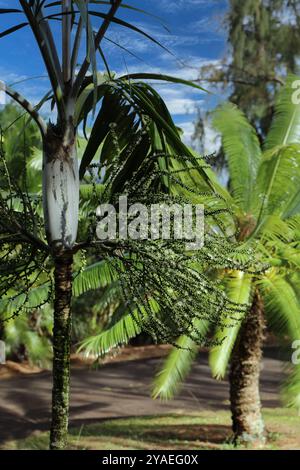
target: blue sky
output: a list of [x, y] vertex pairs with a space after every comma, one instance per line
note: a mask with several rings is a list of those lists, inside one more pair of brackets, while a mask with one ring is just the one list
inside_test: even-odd
[[[223, 57], [226, 50], [226, 39], [222, 19], [227, 9], [227, 0], [126, 0], [127, 4], [144, 9], [161, 18], [161, 22], [166, 25], [169, 31], [165, 29], [159, 20], [123, 9], [118, 16], [138, 26], [163, 44], [170, 52], [160, 48], [146, 39], [133, 32], [116, 25], [112, 26], [107, 35], [111, 39], [125, 47], [140, 58], [134, 57], [106, 41], [103, 45], [111, 70], [121, 73], [132, 72], [152, 72], [163, 73], [189, 79], [196, 79], [200, 65], [217, 61]], [[45, 71], [31, 32], [27, 27], [10, 36], [0, 39], [0, 79], [11, 84], [31, 77], [44, 75]], [[192, 133], [196, 106], [209, 107], [212, 100], [206, 94], [181, 86], [166, 84], [157, 87], [164, 98], [177, 124], [181, 126], [185, 132], [185, 137], [188, 141]], [[14, 86], [31, 100], [36, 103], [48, 89], [47, 79], [35, 79]], [[20, 15], [12, 14], [8, 15], [0, 15], [0, 32], [20, 21]], [[0, 0], [0, 7], [19, 7], [17, 0]], [[59, 25], [57, 21], [53, 26], [55, 34], [59, 35]]]

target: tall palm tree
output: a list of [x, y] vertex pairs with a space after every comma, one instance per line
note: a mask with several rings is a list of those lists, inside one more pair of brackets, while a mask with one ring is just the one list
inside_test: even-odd
[[[124, 159], [121, 175], [116, 175], [115, 186], [119, 185], [125, 172], [136, 171], [143, 158], [150, 150], [149, 139], [153, 138], [153, 129], [149, 129], [149, 117], [165, 143], [172, 141], [178, 154], [194, 158], [182, 143], [178, 132], [160, 97], [151, 87], [137, 81], [138, 79], [167, 80], [179, 83], [185, 81], [154, 74], [144, 74], [115, 78], [110, 72], [101, 46], [109, 25], [113, 23], [130, 29], [157, 43], [149, 34], [115, 16], [122, 5], [122, 0], [101, 1], [69, 0], [50, 2], [43, 0], [19, 0], [19, 8], [1, 8], [0, 14], [22, 17], [19, 23], [0, 33], [1, 38], [29, 26], [37, 43], [52, 89], [41, 101], [38, 106], [34, 106], [19, 93], [0, 82], [0, 87], [26, 111], [39, 128], [43, 144], [43, 169], [42, 173], [44, 225], [46, 236], [44, 241], [40, 223], [39, 230], [32, 217], [34, 212], [30, 199], [19, 192], [13, 196], [20, 199], [25, 208], [22, 215], [16, 209], [11, 213], [13, 197], [5, 197], [0, 200], [3, 213], [1, 220], [1, 245], [11, 243], [11, 247], [24, 243], [31, 248], [18, 257], [22, 267], [13, 264], [7, 250], [1, 259], [3, 271], [7, 274], [1, 278], [15, 287], [18, 275], [23, 281], [29, 271], [33, 273], [33, 263], [41, 252], [39, 265], [45, 263], [49, 255], [54, 263], [55, 295], [54, 302], [52, 419], [50, 445], [52, 449], [65, 448], [67, 435], [69, 399], [69, 371], [72, 286], [72, 267], [75, 254], [82, 248], [88, 248], [88, 242], [76, 243], [78, 230], [80, 183], [95, 156], [100, 153], [101, 165], [106, 166], [105, 152], [112, 153], [111, 123], [116, 126], [118, 137], [121, 142], [119, 150]], [[77, 140], [79, 128], [86, 132], [87, 124], [92, 127], [79, 169], [77, 154]], [[38, 110], [49, 100], [56, 114], [56, 124], [45, 122]], [[126, 152], [138, 130], [141, 134], [136, 145], [138, 149], [128, 156]], [[61, 34], [58, 41], [52, 33], [52, 21], [61, 22]], [[99, 55], [107, 71], [106, 76], [97, 72], [97, 59]], [[200, 169], [207, 190], [213, 187], [205, 170]], [[99, 25], [92, 24], [92, 20], [101, 21]], [[57, 42], [61, 42], [61, 58]], [[10, 290], [3, 287], [5, 293]], [[82, 47], [85, 51], [82, 58]]]
[[[248, 307], [238, 321], [230, 317], [224, 318], [225, 326], [214, 329], [208, 324], [205, 330], [214, 337], [216, 344], [211, 348], [209, 360], [213, 376], [219, 379], [224, 377], [230, 362], [230, 398], [233, 429], [236, 440], [240, 442], [257, 443], [264, 442], [265, 436], [259, 389], [262, 349], [266, 326], [281, 338], [288, 338], [289, 348], [292, 341], [300, 338], [300, 314], [299, 289], [295, 276], [299, 269], [300, 223], [300, 108], [292, 103], [293, 83], [297, 78], [291, 76], [278, 96], [275, 115], [271, 129], [262, 149], [255, 131], [237, 107], [227, 103], [214, 113], [214, 125], [221, 134], [223, 147], [228, 162], [230, 182], [230, 193], [233, 199], [232, 210], [239, 240], [254, 243], [253, 267], [263, 260], [267, 266], [263, 271], [252, 274], [237, 270], [218, 271], [229, 298]], [[189, 371], [198, 350], [198, 345], [189, 338], [182, 336], [178, 342], [180, 348], [175, 348], [166, 360], [155, 380], [153, 395], [168, 398], [172, 397]], [[300, 367], [294, 366], [282, 391], [288, 405], [300, 407]]]

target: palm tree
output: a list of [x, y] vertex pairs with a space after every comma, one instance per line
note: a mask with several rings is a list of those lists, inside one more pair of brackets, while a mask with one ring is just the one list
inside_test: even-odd
[[[136, 81], [140, 79], [168, 80], [179, 83], [187, 82], [155, 74], [126, 76], [115, 78], [109, 70], [101, 46], [109, 25], [114, 23], [143, 35], [153, 42], [158, 42], [139, 28], [115, 16], [121, 6], [122, 0], [107, 1], [63, 0], [55, 3], [39, 0], [19, 0], [19, 8], [2, 8], [0, 14], [22, 15], [21, 22], [0, 33], [0, 38], [29, 26], [39, 48], [52, 89], [35, 108], [18, 92], [0, 83], [1, 88], [26, 111], [39, 128], [43, 145], [43, 169], [42, 173], [44, 225], [47, 242], [43, 238], [40, 221], [38, 228], [32, 217], [34, 212], [30, 199], [14, 189], [14, 199], [19, 198], [27, 210], [21, 215], [17, 209], [10, 213], [13, 197], [1, 199], [3, 215], [1, 222], [1, 242], [2, 246], [26, 244], [24, 254], [18, 258], [22, 268], [8, 258], [7, 250], [1, 260], [6, 277], [2, 279], [4, 292], [9, 292], [3, 283], [8, 282], [15, 287], [19, 275], [24, 280], [26, 274], [34, 272], [33, 264], [40, 266], [47, 262], [49, 253], [54, 264], [55, 294], [54, 301], [52, 421], [50, 443], [51, 449], [65, 448], [67, 435], [69, 399], [69, 371], [72, 286], [72, 268], [74, 257], [81, 248], [87, 249], [88, 242], [76, 243], [78, 229], [80, 184], [97, 152], [101, 153], [101, 166], [105, 165], [104, 151], [112, 154], [111, 124], [115, 124], [121, 143], [121, 154], [129, 160], [125, 164], [125, 170], [137, 171], [139, 163], [150, 150], [149, 138], [153, 137], [153, 125], [165, 143], [173, 141], [177, 153], [193, 159], [192, 155], [181, 142], [179, 134], [160, 97], [151, 87]], [[87, 145], [78, 169], [77, 144], [78, 130], [93, 122]], [[46, 123], [38, 111], [46, 101], [50, 101], [56, 113], [56, 123]], [[125, 151], [138, 129], [143, 132], [137, 144], [139, 160], [136, 152], [129, 158]], [[61, 21], [61, 59], [57, 42], [54, 38], [51, 25], [52, 21]], [[98, 73], [96, 56], [98, 52], [107, 70], [106, 75]], [[213, 187], [203, 167], [200, 171], [209, 191]], [[86, 45], [84, 57], [80, 60], [82, 43]], [[102, 21], [96, 29], [91, 19]], [[147, 117], [154, 123], [149, 132]], [[118, 174], [115, 183], [118, 188], [121, 178]], [[109, 11], [97, 10], [98, 6]]]
[[[262, 149], [255, 131], [237, 107], [227, 103], [214, 113], [214, 125], [221, 134], [224, 152], [228, 161], [230, 182], [230, 193], [233, 199], [232, 212], [238, 232], [237, 239], [255, 244], [253, 267], [262, 259], [268, 267], [255, 275], [238, 270], [220, 271], [219, 275], [230, 299], [249, 306], [239, 320], [224, 317], [224, 324], [213, 331], [215, 344], [210, 351], [210, 364], [213, 376], [218, 379], [224, 378], [230, 361], [230, 396], [233, 430], [236, 442], [264, 443], [265, 436], [259, 389], [260, 363], [266, 323], [274, 333], [288, 341], [289, 348], [292, 341], [300, 337], [300, 314], [299, 291], [295, 274], [299, 268], [300, 156], [300, 115], [298, 107], [292, 103], [293, 83], [296, 78], [291, 76], [278, 96], [275, 115], [271, 129]], [[183, 336], [178, 341], [180, 348], [174, 348], [162, 367], [155, 380], [153, 395], [168, 398], [172, 397], [189, 371], [198, 350], [198, 345], [189, 338]], [[283, 389], [283, 395], [289, 405], [300, 407], [300, 368], [295, 366]], [[208, 324], [205, 329], [211, 334], [212, 328]]]

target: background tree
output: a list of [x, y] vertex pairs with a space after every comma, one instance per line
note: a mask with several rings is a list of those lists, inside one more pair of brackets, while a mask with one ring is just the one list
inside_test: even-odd
[[[42, 186], [41, 180], [42, 168], [42, 146], [40, 133], [34, 122], [28, 121], [28, 117], [22, 108], [10, 102], [0, 111], [0, 127], [2, 131], [2, 142], [9, 174], [23, 191], [28, 190], [37, 200], [41, 200]], [[5, 323], [0, 322], [0, 338], [6, 341], [6, 354], [8, 359], [22, 361], [26, 360], [31, 364], [40, 367], [47, 368], [51, 367], [52, 351], [52, 304], [50, 303], [37, 308], [39, 302], [32, 298], [32, 311], [28, 310], [27, 315], [21, 315]], [[106, 325], [108, 317], [108, 312], [111, 308], [102, 296], [101, 281], [96, 284], [93, 292], [89, 291], [88, 295], [84, 295], [84, 289], [78, 287], [81, 283], [80, 278], [87, 272], [80, 272], [82, 258], [75, 261], [76, 280], [75, 297], [73, 305], [72, 345], [77, 344], [94, 333], [100, 324]], [[88, 218], [88, 212], [85, 210], [88, 198], [86, 188], [81, 187], [81, 195], [80, 220]], [[8, 312], [6, 303], [0, 301], [1, 318], [13, 313], [11, 304]], [[84, 138], [78, 137], [78, 158], [82, 157], [86, 144]], [[11, 291], [11, 295], [18, 295], [17, 289]], [[47, 297], [47, 290], [45, 286], [45, 296]], [[23, 162], [22, 169], [19, 162]]]
[[[241, 315], [239, 322], [231, 316], [226, 319], [227, 327], [217, 328], [214, 334], [216, 342], [210, 353], [210, 365], [215, 378], [223, 378], [226, 374], [228, 363], [231, 362], [229, 378], [230, 384], [230, 399], [234, 434], [237, 441], [247, 443], [262, 443], [265, 438], [259, 391], [260, 363], [266, 319], [268, 327], [280, 338], [284, 339], [289, 351], [292, 341], [300, 336], [300, 317], [299, 288], [294, 278], [299, 268], [300, 219], [299, 162], [299, 106], [292, 103], [292, 84], [296, 77], [290, 77], [278, 97], [275, 117], [262, 150], [254, 129], [246, 119], [243, 113], [230, 103], [214, 112], [214, 124], [221, 135], [231, 180], [232, 209], [240, 240], [251, 240], [256, 242], [256, 256], [253, 260], [253, 268], [262, 258], [268, 267], [255, 275], [235, 270], [218, 272], [229, 298], [234, 301], [249, 306], [247, 315]], [[197, 344], [186, 337], [181, 337], [178, 342], [179, 348], [174, 349], [165, 362], [155, 380], [154, 395], [169, 398], [177, 391], [179, 385], [189, 371], [198, 350]], [[299, 409], [300, 403], [300, 368], [294, 366], [283, 390], [286, 403]], [[208, 324], [205, 328], [209, 334], [212, 330]]]
[[[220, 64], [203, 67], [200, 71], [200, 83], [205, 80], [216, 84], [221, 93], [228, 95], [229, 100], [239, 106], [256, 130], [261, 141], [265, 138], [270, 126], [274, 110], [274, 101], [276, 93], [284, 82], [284, 78], [289, 73], [298, 73], [300, 49], [300, 7], [299, 2], [291, 0], [246, 0], [242, 2], [238, 0], [229, 0], [229, 11], [224, 20], [224, 24], [227, 32], [227, 52]], [[195, 139], [199, 139], [205, 131], [204, 121], [208, 119], [206, 113], [200, 113], [195, 132]], [[220, 157], [220, 164], [224, 160]]]
[[[213, 294], [214, 308], [209, 311], [217, 313], [229, 303], [223, 294], [204, 278], [200, 278], [189, 257], [182, 258], [182, 245], [120, 243], [112, 244], [95, 240], [93, 228], [87, 233], [79, 218], [80, 181], [98, 168], [99, 178], [89, 186], [95, 187], [100, 183], [101, 169], [109, 166], [108, 188], [103, 196], [114, 202], [119, 192], [130, 190], [131, 197], [144, 196], [150, 205], [150, 195], [157, 201], [155, 179], [144, 193], [141, 186], [148, 179], [150, 165], [155, 174], [165, 160], [160, 158], [158, 150], [169, 156], [169, 148], [182, 158], [186, 167], [188, 161], [197, 164], [203, 188], [212, 195], [217, 189], [216, 182], [211, 181], [204, 161], [196, 162], [193, 154], [185, 147], [165, 105], [154, 89], [138, 79], [165, 80], [177, 83], [188, 83], [181, 80], [154, 74], [128, 75], [116, 79], [108, 69], [106, 76], [97, 72], [97, 56], [107, 68], [107, 62], [100, 46], [109, 25], [113, 22], [142, 34], [152, 41], [158, 42], [139, 28], [116, 17], [122, 0], [94, 2], [64, 0], [57, 2], [19, 0], [20, 9], [1, 9], [1, 14], [22, 15], [22, 22], [0, 33], [0, 37], [30, 26], [38, 46], [51, 84], [51, 90], [36, 108], [9, 86], [2, 87], [9, 96], [22, 106], [39, 128], [43, 145], [42, 193], [43, 215], [28, 192], [24, 192], [11, 177], [8, 171], [5, 156], [1, 161], [1, 171], [5, 181], [0, 197], [1, 261], [1, 278], [0, 293], [6, 302], [15, 306], [13, 317], [26, 307], [31, 289], [46, 283], [45, 278], [49, 277], [49, 297], [51, 293], [51, 271], [54, 264], [53, 390], [52, 397], [52, 420], [50, 438], [50, 449], [63, 449], [67, 439], [69, 400], [71, 313], [74, 256], [81, 250], [90, 250], [101, 260], [109, 260], [112, 268], [119, 273], [125, 298], [132, 298], [139, 307], [140, 318], [136, 317], [134, 308], [130, 312], [134, 320], [155, 336], [161, 334], [163, 325], [163, 339], [170, 340], [180, 332], [193, 336], [192, 305], [198, 318], [204, 316], [203, 305], [209, 305]], [[50, 100], [56, 113], [56, 123], [46, 123], [38, 111], [45, 100]], [[77, 140], [79, 128], [84, 131], [88, 141], [78, 169]], [[61, 21], [61, 56], [51, 28], [51, 21]], [[17, 286], [20, 294], [10, 297], [11, 289]], [[203, 289], [191, 291], [191, 285], [203, 285]], [[85, 133], [87, 123], [91, 124], [90, 134]], [[96, 155], [100, 157], [100, 163], [92, 163]], [[95, 226], [93, 216], [89, 222], [90, 228]], [[147, 271], [140, 273], [140, 266], [147, 266]], [[152, 297], [143, 291], [146, 284]], [[107, 161], [107, 155], [113, 155], [112, 161]], [[161, 197], [166, 198], [166, 192], [161, 192]], [[95, 214], [95, 204], [90, 214]], [[48, 296], [41, 303], [49, 302]], [[92, 24], [93, 19], [101, 23]]]
[[[42, 148], [41, 136], [35, 122], [28, 122], [28, 116], [20, 106], [17, 106], [13, 103], [8, 103], [0, 112], [0, 127], [2, 131], [3, 146], [5, 150], [8, 167], [9, 172], [18, 183], [18, 185], [24, 189], [25, 178], [29, 191], [37, 191], [42, 189], [38, 186], [39, 182], [38, 166]], [[20, 163], [23, 159], [23, 167], [20, 172]]]

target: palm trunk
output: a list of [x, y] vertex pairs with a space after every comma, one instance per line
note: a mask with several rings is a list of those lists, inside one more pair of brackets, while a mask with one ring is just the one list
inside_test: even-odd
[[259, 445], [265, 443], [264, 428], [264, 424], [261, 412], [261, 405], [259, 387], [260, 372], [265, 323], [264, 319], [263, 302], [258, 292], [254, 297], [251, 309], [241, 329], [237, 344], [233, 352], [231, 364], [230, 377], [230, 395], [233, 429], [235, 440], [238, 443], [254, 445]]
[[70, 380], [70, 350], [71, 328], [71, 311], [72, 289], [72, 264], [73, 260], [72, 255], [65, 255], [55, 259], [55, 293], [54, 316], [53, 345], [53, 380], [52, 403], [52, 420], [50, 438], [50, 449], [64, 449], [67, 443], [69, 404]]
[[52, 420], [50, 436], [50, 449], [64, 449], [67, 442], [70, 382], [70, 350], [71, 326], [72, 276], [72, 267], [73, 259], [72, 250], [76, 241], [78, 224], [79, 198], [79, 176], [76, 149], [76, 134], [71, 122], [62, 129], [50, 125], [44, 141], [43, 172], [43, 199], [45, 226], [48, 241], [52, 251], [55, 265], [55, 292], [53, 342], [53, 381], [52, 404]]
[[76, 146], [76, 136], [75, 131], [71, 126], [61, 134], [56, 135], [54, 131], [50, 127], [47, 136], [44, 141], [43, 166], [43, 201], [45, 225], [48, 242], [52, 247], [57, 248], [71, 249], [76, 241], [78, 224], [79, 204], [79, 173]]

